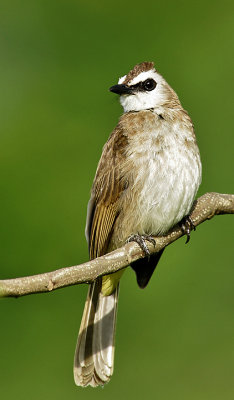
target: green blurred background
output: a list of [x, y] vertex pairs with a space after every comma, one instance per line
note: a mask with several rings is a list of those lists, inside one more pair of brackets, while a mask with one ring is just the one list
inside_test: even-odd
[[[233, 1], [150, 1], [142, 3], [134, 1], [90, 1], [0, 0], [0, 114], [1, 121], [0, 150], [1, 264], [0, 275], [2, 279], [39, 273], [84, 262], [88, 257], [84, 233], [87, 201], [102, 147], [122, 111], [116, 96], [108, 92], [108, 88], [138, 62], [154, 60], [158, 69], [176, 91], [194, 121], [203, 163], [203, 180], [199, 194], [211, 191], [233, 193], [233, 60]], [[78, 388], [73, 384], [72, 366], [76, 339], [87, 290], [86, 285], [67, 288], [48, 294], [35, 295], [17, 299], [2, 299], [0, 303], [0, 397], [5, 400], [18, 399], [94, 399], [145, 398], [189, 400], [234, 399], [234, 293], [233, 216], [220, 216], [200, 226], [186, 247], [183, 238], [167, 249], [148, 288], [144, 292], [137, 288], [133, 272], [129, 270], [122, 281], [117, 328], [115, 373], [111, 381], [104, 389]]]

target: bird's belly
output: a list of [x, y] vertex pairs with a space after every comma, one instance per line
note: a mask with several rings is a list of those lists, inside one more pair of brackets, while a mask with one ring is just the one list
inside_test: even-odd
[[181, 171], [180, 176], [173, 174], [168, 174], [161, 180], [157, 173], [157, 180], [146, 179], [142, 188], [139, 200], [135, 208], [136, 217], [135, 222], [137, 230], [140, 234], [163, 234], [183, 218], [190, 210], [194, 197], [194, 191], [189, 187], [189, 183], [184, 180], [182, 174], [184, 173]]
[[165, 233], [185, 216], [189, 213], [199, 186], [201, 173], [200, 158], [188, 153], [185, 155], [183, 151], [179, 151], [179, 147], [174, 149], [166, 150], [160, 154], [149, 157], [149, 154], [138, 158], [137, 164], [132, 170], [130, 183], [128, 188], [123, 195], [122, 205], [117, 226], [119, 242], [124, 242], [130, 235], [135, 233], [160, 235]]

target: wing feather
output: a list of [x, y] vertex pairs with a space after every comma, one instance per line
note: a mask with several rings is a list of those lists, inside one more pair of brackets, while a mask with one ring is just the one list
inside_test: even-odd
[[91, 198], [88, 207], [86, 227], [86, 235], [89, 245], [90, 258], [92, 259], [102, 255], [107, 252], [110, 239], [116, 219], [119, 213], [118, 200], [126, 186], [124, 180], [121, 176], [119, 165], [125, 156], [124, 151], [127, 139], [120, 128], [117, 127], [104, 147], [102, 155], [97, 170], [91, 193]]

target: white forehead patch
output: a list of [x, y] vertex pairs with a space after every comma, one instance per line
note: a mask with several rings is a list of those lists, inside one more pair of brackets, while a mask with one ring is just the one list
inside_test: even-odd
[[126, 75], [124, 75], [124, 76], [119, 78], [118, 84], [122, 84], [124, 81], [126, 77]]

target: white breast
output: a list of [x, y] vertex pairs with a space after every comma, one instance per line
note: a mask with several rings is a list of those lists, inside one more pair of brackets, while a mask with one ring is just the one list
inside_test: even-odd
[[[189, 213], [201, 180], [201, 166], [199, 152], [194, 138], [189, 130], [181, 123], [168, 123], [164, 120], [160, 129], [153, 129], [144, 133], [144, 140], [142, 140], [142, 132], [140, 132], [133, 137], [129, 146], [128, 162], [132, 163], [130, 178], [130, 190], [126, 193], [126, 197], [123, 201], [128, 203], [128, 207], [133, 208], [130, 214], [135, 216], [133, 221], [122, 221], [122, 224], [126, 225], [125, 229], [132, 230], [141, 234], [162, 234], [166, 232], [174, 225], [180, 221], [183, 217]], [[185, 146], [185, 139], [188, 139], [189, 146]]]

